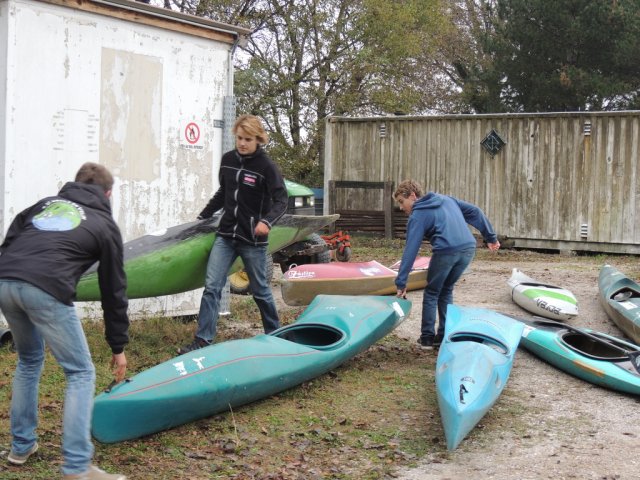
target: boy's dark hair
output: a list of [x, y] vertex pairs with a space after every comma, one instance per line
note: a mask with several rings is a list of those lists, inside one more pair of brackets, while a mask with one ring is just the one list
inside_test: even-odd
[[102, 165], [91, 162], [86, 162], [81, 166], [76, 175], [75, 180], [77, 182], [89, 184], [93, 184], [101, 186], [105, 192], [110, 191], [113, 186], [114, 180], [112, 175], [107, 168]]

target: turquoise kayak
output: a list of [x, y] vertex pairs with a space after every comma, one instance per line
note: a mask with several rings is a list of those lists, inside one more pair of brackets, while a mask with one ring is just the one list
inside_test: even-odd
[[438, 354], [436, 365], [436, 393], [448, 449], [454, 450], [486, 413], [497, 400], [504, 388], [509, 377], [515, 353], [521, 337], [524, 325], [519, 321], [489, 310], [448, 305], [444, 338]]
[[574, 376], [591, 383], [622, 392], [640, 395], [640, 347], [615, 337], [588, 329], [582, 329], [561, 323], [539, 319], [540, 320], [521, 320], [525, 325], [521, 344], [525, 349], [559, 369]]
[[296, 321], [269, 334], [261, 334], [251, 338], [223, 342], [182, 355], [137, 374], [130, 379], [97, 396], [93, 409], [92, 433], [95, 438], [106, 444], [137, 438], [222, 412], [269, 396], [317, 377], [339, 366], [388, 334], [409, 315], [411, 305], [410, 301], [388, 296], [339, 296], [319, 295], [307, 308]]
[[[207, 262], [215, 237], [219, 216], [210, 219], [178, 225], [154, 234], [145, 235], [124, 244], [124, 267], [127, 278], [127, 295], [129, 299], [154, 297], [184, 292], [202, 287], [204, 283]], [[340, 215], [314, 216], [284, 215], [270, 231], [268, 248], [269, 254], [278, 251], [296, 242], [303, 240], [313, 233], [336, 221]], [[100, 292], [97, 273], [97, 265], [93, 265], [81, 278], [77, 287], [76, 301], [100, 301]], [[239, 257], [232, 266], [229, 275], [243, 268]]]
[[601, 303], [609, 318], [636, 344], [640, 344], [640, 286], [628, 277], [610, 265], [604, 265], [600, 271], [598, 283]]

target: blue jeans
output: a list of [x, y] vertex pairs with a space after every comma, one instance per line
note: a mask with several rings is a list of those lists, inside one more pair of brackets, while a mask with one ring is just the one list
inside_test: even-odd
[[453, 292], [454, 286], [474, 257], [476, 249], [472, 247], [458, 252], [445, 254], [441, 253], [433, 253], [430, 260], [427, 277], [427, 283], [423, 295], [422, 323], [421, 328], [421, 338], [425, 340], [434, 337], [435, 333], [436, 309], [439, 316], [437, 335], [443, 335], [445, 327], [447, 306], [453, 303]]
[[221, 295], [231, 266], [238, 256], [243, 260], [245, 270], [249, 278], [251, 292], [260, 312], [265, 333], [269, 333], [279, 328], [280, 324], [276, 307], [270, 287], [270, 278], [267, 278], [267, 247], [250, 245], [243, 242], [218, 236], [215, 241], [208, 260], [205, 282], [205, 286], [200, 307], [196, 337], [212, 343], [216, 335]]
[[26, 282], [0, 279], [0, 307], [10, 327], [18, 354], [18, 360], [13, 385], [10, 416], [11, 420], [12, 447], [16, 453], [21, 454], [29, 450], [37, 439], [36, 430], [38, 422], [38, 398], [39, 382], [45, 357], [45, 342], [64, 372], [67, 384], [64, 403], [62, 448], [64, 457], [62, 472], [66, 474], [75, 474], [87, 471], [94, 451], [90, 435], [90, 427], [95, 389], [95, 372], [88, 346], [81, 323], [76, 314], [75, 307], [66, 305], [40, 289]]

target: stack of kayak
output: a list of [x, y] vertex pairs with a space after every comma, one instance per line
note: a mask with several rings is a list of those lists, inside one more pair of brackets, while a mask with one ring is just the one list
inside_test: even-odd
[[436, 368], [436, 392], [448, 450], [455, 449], [497, 400], [505, 386], [513, 363], [513, 357], [519, 344], [527, 350], [560, 370], [591, 383], [627, 394], [640, 395], [640, 346], [634, 343], [640, 342], [640, 286], [607, 264], [601, 271], [599, 281], [600, 299], [605, 310], [614, 323], [634, 342], [585, 328], [580, 328], [561, 322], [576, 318], [578, 313], [576, 297], [568, 289], [535, 280], [514, 268], [508, 282], [514, 302], [535, 316], [531, 319], [515, 318], [487, 310], [449, 305], [444, 337], [438, 354]]
[[[109, 443], [141, 437], [259, 400], [319, 376], [342, 364], [392, 331], [409, 313], [412, 304], [406, 300], [387, 295], [395, 293], [394, 271], [374, 261], [356, 264], [315, 265], [311, 267], [331, 269], [332, 276], [325, 278], [314, 269], [295, 267], [283, 285], [283, 295], [289, 304], [309, 304], [297, 321], [269, 334], [212, 345], [175, 358], [140, 373], [96, 397], [91, 431], [98, 441]], [[456, 449], [499, 399], [507, 384], [519, 345], [560, 370], [596, 385], [633, 395], [640, 395], [640, 314], [640, 286], [611, 266], [602, 267], [599, 280], [600, 298], [605, 311], [631, 341], [565, 323], [578, 315], [577, 298], [568, 289], [537, 281], [514, 268], [508, 282], [513, 301], [535, 316], [531, 319], [517, 318], [486, 309], [449, 305], [444, 335], [436, 360], [435, 388], [447, 449]], [[428, 259], [418, 259], [413, 275], [425, 283]], [[192, 235], [170, 242], [194, 241]], [[326, 295], [325, 291], [335, 293], [348, 291], [349, 295]], [[210, 248], [211, 239], [207, 237], [205, 249]]]

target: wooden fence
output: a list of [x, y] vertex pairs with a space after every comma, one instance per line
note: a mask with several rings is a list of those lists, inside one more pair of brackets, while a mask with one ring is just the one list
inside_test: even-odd
[[[325, 151], [325, 205], [347, 217], [349, 211], [356, 216], [368, 211], [385, 212], [391, 201], [389, 191], [381, 195], [380, 189], [353, 188], [357, 183], [395, 185], [407, 178], [416, 179], [426, 189], [452, 195], [476, 204], [484, 210], [501, 236], [509, 238], [516, 247], [640, 254], [640, 182], [638, 148], [640, 137], [640, 111], [624, 112], [593, 112], [538, 114], [466, 115], [415, 117], [328, 118]], [[351, 188], [342, 188], [329, 185], [346, 185]], [[385, 233], [390, 231], [385, 221]]]

